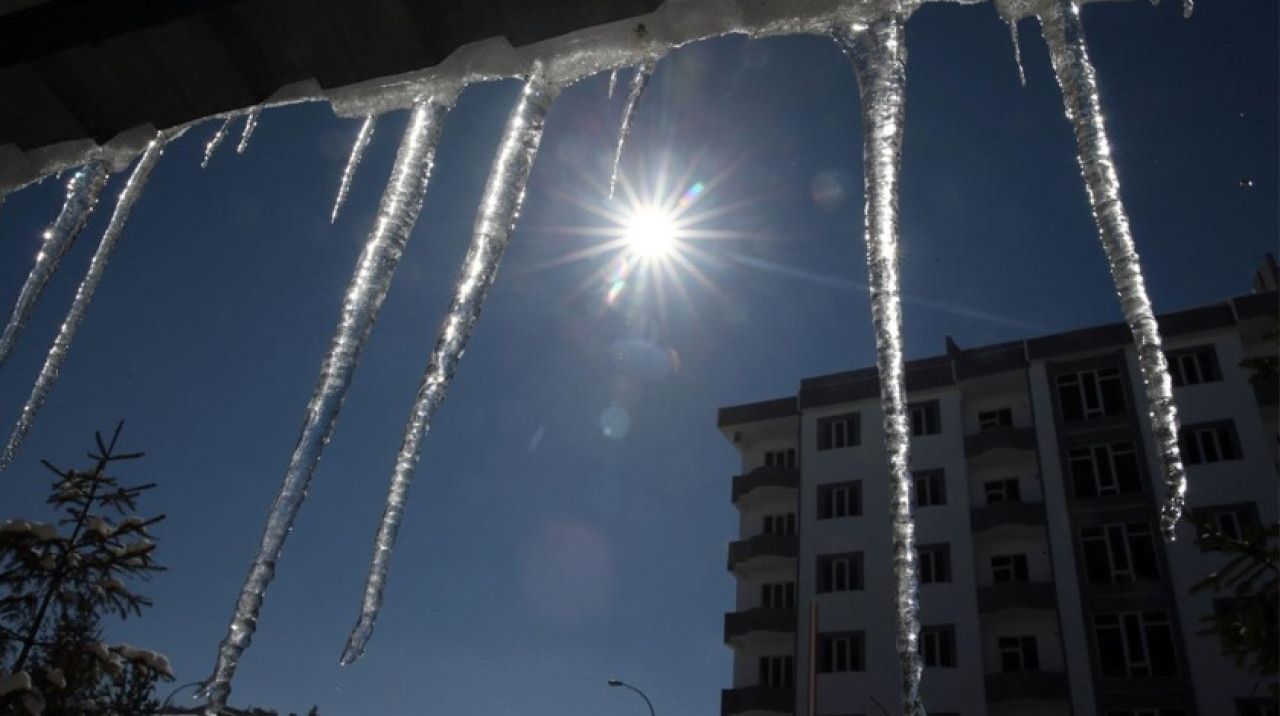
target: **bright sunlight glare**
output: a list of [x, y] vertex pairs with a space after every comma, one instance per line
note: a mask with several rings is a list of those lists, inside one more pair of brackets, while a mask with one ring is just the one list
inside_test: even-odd
[[655, 260], [667, 257], [675, 247], [676, 239], [676, 229], [674, 217], [666, 212], [654, 208], [646, 207], [638, 210], [630, 217], [625, 227], [624, 241], [631, 252], [644, 259]]

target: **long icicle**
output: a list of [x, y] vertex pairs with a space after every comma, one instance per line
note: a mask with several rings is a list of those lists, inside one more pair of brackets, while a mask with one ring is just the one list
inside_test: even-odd
[[527, 184], [543, 132], [547, 111], [560, 89], [544, 79], [540, 67], [536, 65], [508, 119], [504, 137], [491, 168], [454, 295], [442, 325], [405, 428], [402, 445], [396, 459], [383, 516], [375, 540], [372, 559], [358, 620], [350, 635], [340, 661], [350, 665], [362, 655], [373, 630], [383, 596], [391, 554], [402, 517], [410, 483], [421, 454], [422, 443], [430, 429], [432, 418], [443, 400], [494, 279], [517, 222]]
[[252, 640], [266, 588], [275, 574], [276, 563], [324, 449], [331, 436], [353, 372], [369, 336], [411, 232], [421, 209], [443, 123], [450, 105], [432, 98], [415, 103], [376, 217], [346, 291], [339, 320], [315, 388], [306, 408], [304, 423], [281, 486], [266, 523], [260, 545], [238, 599], [227, 633], [220, 646], [215, 670], [203, 690], [207, 697], [207, 713], [216, 714], [225, 705], [240, 657]]
[[1079, 162], [1094, 217], [1126, 321], [1133, 336], [1146, 395], [1155, 445], [1160, 457], [1166, 493], [1161, 512], [1161, 528], [1166, 541], [1173, 542], [1184, 505], [1187, 483], [1178, 441], [1178, 420], [1169, 373], [1154, 312], [1145, 285], [1127, 214], [1121, 200], [1119, 181], [1105, 127], [1095, 72], [1087, 52], [1078, 6], [1069, 0], [1054, 0], [1039, 17], [1068, 118], [1074, 127]]
[[223, 122], [211, 137], [206, 144], [201, 163], [201, 169], [207, 168], [214, 153], [224, 140], [228, 133], [229, 127], [236, 115], [232, 115], [225, 118]]
[[638, 65], [630, 83], [630, 90], [623, 110], [609, 184], [609, 198], [614, 197], [620, 164], [626, 141], [630, 133], [636, 111], [640, 100], [652, 76], [655, 66], [653, 62], [644, 62]]
[[905, 389], [899, 266], [899, 184], [904, 123], [906, 70], [905, 17], [891, 16], [839, 32], [836, 39], [851, 59], [860, 88], [864, 144], [865, 236], [890, 492], [890, 513], [893, 530], [892, 546], [896, 593], [896, 645], [901, 667], [902, 711], [905, 716], [923, 716], [924, 708], [919, 693], [922, 665], [917, 645], [919, 640], [917, 562], [909, 464], [909, 430]]
[[80, 283], [70, 308], [49, 351], [29, 397], [24, 405], [12, 434], [0, 457], [0, 471], [6, 469], [11, 463], [57, 379], [70, 348], [130, 215], [167, 143], [181, 132], [172, 135], [160, 131], [149, 143], [120, 193], [114, 210], [84, 277]]
[[237, 154], [244, 154], [248, 146], [250, 140], [257, 126], [262, 108], [255, 106], [249, 110], [246, 115], [241, 137], [237, 145], [236, 150]]
[[0, 367], [4, 364], [52, 275], [57, 269], [61, 259], [71, 247], [89, 219], [98, 202], [109, 176], [109, 169], [106, 162], [94, 160], [76, 170], [68, 182], [64, 202], [58, 216], [43, 232], [41, 245], [32, 268], [20, 291], [9, 320], [0, 337]]
[[1022, 57], [1017, 19], [1009, 19], [1007, 23], [1010, 33], [1010, 37], [1014, 53], [1014, 58], [1020, 84], [1022, 87], [1026, 87], [1027, 83]]
[[331, 213], [331, 223], [335, 223], [338, 215], [348, 196], [353, 178], [367, 147], [370, 143], [375, 130], [376, 116], [372, 114], [365, 117], [353, 144], [341, 178], [339, 187]]

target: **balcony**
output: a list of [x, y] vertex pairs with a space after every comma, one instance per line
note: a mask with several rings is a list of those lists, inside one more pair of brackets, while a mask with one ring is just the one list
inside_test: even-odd
[[765, 607], [724, 614], [724, 640], [726, 644], [732, 644], [754, 634], [794, 635], [796, 624], [796, 611], [792, 609], [769, 608]]
[[986, 697], [987, 703], [997, 703], [1023, 701], [1066, 701], [1068, 697], [1068, 688], [1066, 676], [1061, 672], [1024, 671], [989, 674], [985, 675]]
[[978, 605], [980, 614], [992, 614], [1007, 610], [1048, 609], [1056, 609], [1056, 594], [1053, 583], [1037, 583], [1016, 582], [999, 584], [978, 588]]
[[750, 712], [768, 712], [782, 714], [793, 714], [795, 706], [794, 689], [763, 686], [750, 686], [739, 688], [722, 690], [721, 709], [721, 716], [728, 716]]
[[1036, 433], [1034, 428], [1027, 427], [1000, 426], [983, 430], [975, 434], [964, 436], [964, 451], [967, 458], [977, 457], [991, 451], [1000, 449], [1025, 451], [1036, 449]]
[[1031, 502], [1002, 501], [971, 509], [971, 531], [977, 532], [1004, 526], [1020, 526], [1043, 527], [1046, 521], [1043, 503]]
[[759, 491], [759, 496], [768, 496], [774, 494], [793, 498], [799, 486], [799, 469], [767, 466], [757, 468], [744, 475], [734, 476], [731, 497], [734, 504], [738, 504], [742, 499]]
[[771, 566], [782, 566], [788, 563], [793, 563], [798, 551], [798, 541], [796, 535], [760, 535], [730, 543], [728, 554], [728, 567], [730, 571], [740, 571]]

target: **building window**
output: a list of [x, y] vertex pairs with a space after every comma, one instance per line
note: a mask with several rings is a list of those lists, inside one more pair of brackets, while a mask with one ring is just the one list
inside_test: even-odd
[[922, 545], [917, 545], [917, 552], [919, 563], [918, 575], [920, 583], [951, 583], [951, 565], [949, 543], [940, 544]]
[[1100, 368], [1059, 375], [1056, 379], [1061, 415], [1064, 422], [1077, 421], [1125, 414], [1124, 388], [1119, 368]]
[[1010, 408], [1001, 408], [996, 410], [979, 412], [978, 415], [979, 430], [982, 431], [1003, 427], [1008, 427], [1013, 425], [1012, 412]]
[[759, 685], [764, 686], [783, 688], [793, 688], [794, 661], [792, 656], [788, 655], [779, 656], [761, 656], [759, 660]]
[[1189, 425], [1182, 428], [1179, 439], [1183, 460], [1188, 464], [1201, 464], [1240, 459], [1241, 455], [1233, 422], [1229, 420], [1209, 424]]
[[864, 586], [863, 579], [863, 560], [862, 553], [848, 553], [844, 554], [819, 556], [817, 564], [817, 593], [823, 593], [862, 590]]
[[763, 534], [770, 535], [779, 535], [783, 536], [794, 535], [796, 532], [796, 513], [784, 513], [786, 514], [766, 515], [763, 519]]
[[1111, 584], [1158, 579], [1158, 572], [1154, 538], [1149, 524], [1144, 522], [1110, 525], [1081, 529], [1081, 539], [1088, 582], [1095, 584]]
[[1206, 529], [1210, 532], [1201, 532], [1197, 537], [1201, 539], [1216, 534], [1228, 539], [1240, 540], [1259, 525], [1256, 505], [1252, 503], [1241, 503], [1241, 504], [1213, 506], [1195, 509], [1196, 516], [1205, 518], [1207, 524], [1201, 525], [1201, 529]]
[[783, 609], [795, 609], [795, 581], [767, 583], [762, 585], [762, 592], [761, 605], [766, 608]]
[[1112, 443], [1073, 448], [1068, 451], [1069, 467], [1077, 498], [1088, 498], [1141, 492], [1141, 480], [1136, 451], [1131, 441], [1121, 441]]
[[819, 419], [817, 424], [818, 440], [818, 450], [822, 451], [856, 446], [860, 444], [860, 413], [851, 413], [842, 415]]
[[919, 436], [937, 434], [941, 432], [940, 417], [940, 407], [937, 399], [925, 402], [908, 405], [912, 436]]
[[945, 475], [943, 469], [913, 471], [914, 499], [914, 507], [921, 507], [946, 504]]
[[1094, 627], [1101, 674], [1106, 678], [1160, 677], [1176, 675], [1177, 671], [1172, 633], [1167, 612], [1161, 611], [1103, 613], [1094, 615]]
[[830, 519], [862, 515], [862, 498], [861, 481], [852, 481], [818, 486], [818, 519]]
[[863, 632], [825, 633], [819, 636], [818, 651], [818, 673], [860, 672], [865, 670], [865, 641]]
[[1236, 716], [1280, 716], [1280, 707], [1274, 698], [1260, 698], [1252, 697], [1250, 698], [1235, 698]]
[[1219, 369], [1215, 350], [1212, 345], [1207, 345], [1167, 352], [1166, 356], [1173, 385], [1177, 387], [1220, 381], [1222, 377]]
[[956, 667], [955, 630], [953, 625], [923, 626], [920, 632], [920, 651], [926, 667]]
[[1011, 554], [1009, 555], [1000, 555], [991, 557], [992, 574], [994, 583], [1011, 583], [1015, 582], [1024, 583], [1029, 582], [1028, 560], [1025, 554]]
[[1021, 502], [1020, 483], [1016, 477], [1007, 479], [993, 480], [984, 482], [984, 490], [988, 504], [1003, 502]]
[[766, 451], [764, 454], [764, 463], [765, 467], [795, 468], [797, 464], [797, 453], [795, 448], [781, 449], [783, 450]]
[[1000, 653], [1002, 672], [1039, 671], [1038, 653], [1035, 636], [1019, 636], [1017, 637], [998, 637], [998, 649]]

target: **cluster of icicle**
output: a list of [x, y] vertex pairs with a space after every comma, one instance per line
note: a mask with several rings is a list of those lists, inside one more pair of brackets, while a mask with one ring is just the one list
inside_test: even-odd
[[[878, 17], [848, 21], [829, 28], [830, 34], [851, 60], [861, 95], [864, 143], [865, 237], [890, 489], [890, 508], [903, 714], [921, 715], [917, 569], [910, 483], [910, 446], [904, 373], [899, 267], [899, 192], [907, 74], [906, 25], [916, 3], [892, 0]], [[225, 706], [234, 672], [255, 631], [265, 592], [325, 447], [331, 437], [349, 385], [421, 209], [445, 120], [461, 86], [417, 95], [376, 215], [345, 293], [340, 316], [304, 416], [303, 425], [210, 677], [203, 690], [210, 715]], [[429, 359], [397, 454], [358, 618], [340, 658], [347, 665], [363, 655], [381, 606], [392, 551], [422, 447], [476, 323], [514, 231], [548, 111], [565, 82], [549, 76], [541, 62], [535, 60], [509, 118], [486, 185], [454, 293]], [[1173, 540], [1187, 488], [1178, 446], [1176, 409], [1155, 317], [1145, 289], [1105, 129], [1094, 70], [1087, 54], [1077, 0], [996, 0], [1017, 44], [1016, 19], [1029, 14], [1038, 17], [1077, 142], [1080, 168], [1125, 318], [1133, 334], [1166, 488], [1161, 527], [1166, 540]], [[52, 388], [128, 218], [166, 146], [186, 128], [158, 132], [146, 146], [117, 199], [115, 209], [0, 459], [0, 470], [10, 464]], [[52, 273], [87, 222], [110, 176], [108, 162], [92, 159], [70, 177], [62, 210], [43, 234], [40, 249], [0, 340], [0, 367], [10, 353]], [[637, 65], [624, 108], [609, 184], [611, 196], [634, 115], [661, 53]], [[375, 128], [376, 111], [365, 115], [343, 171], [330, 217], [336, 220]], [[236, 118], [246, 119], [237, 151], [243, 153], [260, 116], [260, 106], [227, 115], [206, 145], [202, 165], [207, 165]], [[614, 68], [609, 80], [610, 98], [618, 76]]]

